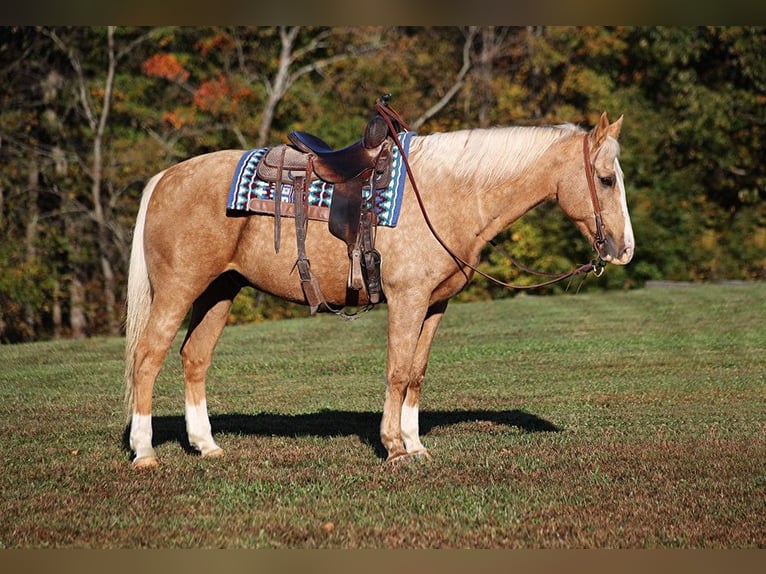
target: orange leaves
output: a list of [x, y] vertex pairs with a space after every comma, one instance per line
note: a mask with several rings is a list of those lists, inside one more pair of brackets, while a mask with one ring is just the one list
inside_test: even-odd
[[[205, 81], [195, 89], [191, 90], [193, 110], [182, 112], [178, 109], [167, 112], [163, 115], [163, 119], [177, 129], [193, 121], [193, 115], [195, 111], [207, 112], [214, 115], [236, 114], [239, 110], [240, 101], [253, 97], [253, 92], [249, 87], [220, 73], [216, 78]], [[190, 72], [186, 70], [176, 56], [172, 54], [155, 54], [143, 62], [142, 69], [145, 74], [150, 77], [164, 79], [175, 83], [186, 84], [189, 89]], [[224, 40], [218, 39], [209, 46], [199, 46], [203, 51], [220, 45]]]
[[234, 43], [229, 35], [221, 33], [217, 33], [210, 37], [204, 38], [198, 41], [195, 45], [195, 47], [204, 58], [210, 53], [216, 51], [226, 51], [234, 49]]
[[168, 79], [166, 80], [183, 83], [187, 81], [189, 77], [189, 72], [187, 72], [174, 54], [156, 54], [145, 60], [142, 66], [143, 71], [147, 76]]
[[192, 110], [185, 108], [177, 108], [173, 110], [167, 111], [162, 115], [162, 120], [171, 125], [175, 129], [180, 129], [187, 125], [194, 123], [194, 113]]
[[194, 103], [199, 109], [206, 111], [218, 112], [225, 106], [231, 95], [231, 87], [224, 77], [219, 76], [217, 79], [211, 80], [203, 83], [195, 92], [193, 97]]
[[193, 100], [196, 107], [201, 110], [215, 114], [230, 113], [234, 113], [239, 109], [239, 102], [252, 96], [252, 91], [246, 86], [237, 85], [224, 76], [220, 75], [216, 79], [210, 80], [203, 83], [194, 93]]

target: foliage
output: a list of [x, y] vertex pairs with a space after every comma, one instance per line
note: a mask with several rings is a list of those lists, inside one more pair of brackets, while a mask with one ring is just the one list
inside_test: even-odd
[[[376, 96], [390, 91], [395, 108], [422, 133], [478, 126], [573, 122], [590, 128], [605, 109], [613, 119], [623, 113], [622, 157], [637, 245], [635, 260], [626, 269], [609, 268], [603, 277], [569, 289], [633, 288], [651, 279], [703, 280], [762, 279], [766, 276], [766, 176], [763, 165], [766, 120], [766, 31], [761, 27], [526, 27], [257, 27], [7, 27], [0, 29], [0, 76], [0, 228], [4, 255], [0, 276], [7, 283], [20, 268], [28, 278], [24, 293], [10, 285], [4, 290], [0, 340], [7, 341], [116, 332], [123, 305], [131, 232], [143, 183], [154, 173], [187, 157], [222, 148], [246, 148], [283, 141], [289, 129], [310, 130], [337, 147], [357, 138]], [[498, 245], [529, 267], [550, 271], [563, 271], [590, 258], [589, 248], [559, 212], [543, 205], [497, 237]], [[232, 322], [302, 313], [296, 308], [249, 292], [236, 304]], [[488, 249], [483, 267], [504, 279], [524, 283], [534, 281]], [[478, 279], [461, 295], [465, 300], [513, 296]], [[559, 293], [566, 285], [544, 290]]]

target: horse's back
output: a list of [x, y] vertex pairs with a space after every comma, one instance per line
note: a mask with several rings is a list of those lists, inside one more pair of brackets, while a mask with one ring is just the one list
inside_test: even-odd
[[181, 218], [177, 223], [192, 221], [196, 216], [205, 219], [213, 215], [224, 216], [228, 188], [238, 161], [244, 152], [240, 150], [222, 150], [190, 158], [167, 168], [154, 189], [148, 209], [148, 219], [170, 219]]
[[158, 184], [162, 194], [186, 194], [189, 189], [201, 194], [203, 190], [213, 191], [224, 188], [224, 203], [226, 198], [225, 191], [230, 183], [237, 164], [245, 150], [221, 150], [193, 157], [176, 164], [165, 170], [164, 175]]

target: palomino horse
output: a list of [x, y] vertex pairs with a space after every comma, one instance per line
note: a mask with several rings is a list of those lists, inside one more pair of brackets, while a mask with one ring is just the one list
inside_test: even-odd
[[[377, 230], [376, 246], [382, 257], [382, 284], [388, 307], [387, 381], [380, 433], [390, 461], [428, 455], [419, 437], [418, 416], [419, 400], [432, 341], [450, 299], [468, 284], [483, 247], [502, 230], [541, 202], [554, 200], [594, 246], [601, 260], [621, 265], [629, 263], [635, 249], [617, 143], [623, 117], [610, 124], [605, 113], [590, 133], [572, 126], [475, 129], [413, 137], [408, 158], [420, 194], [407, 183], [397, 227]], [[132, 244], [127, 303], [126, 400], [129, 406], [130, 446], [135, 453], [134, 466], [155, 466], [158, 460], [152, 445], [151, 405], [154, 383], [169, 348], [190, 306], [191, 320], [181, 351], [185, 385], [185, 417], [189, 443], [204, 456], [217, 456], [223, 452], [213, 438], [207, 410], [205, 388], [206, 374], [235, 296], [245, 284], [296, 303], [306, 303], [298, 275], [294, 270], [297, 254], [295, 243], [288, 240], [276, 254], [273, 241], [275, 220], [270, 216], [226, 217], [227, 188], [243, 151], [225, 150], [198, 156], [173, 166], [152, 177], [143, 193]], [[327, 303], [343, 307], [347, 291], [348, 253], [345, 245], [329, 233], [326, 222], [309, 221], [305, 248]], [[282, 221], [284, 237], [295, 237], [294, 219]]]

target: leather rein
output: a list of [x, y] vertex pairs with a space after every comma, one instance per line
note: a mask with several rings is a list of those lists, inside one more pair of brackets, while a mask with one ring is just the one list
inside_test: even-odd
[[409, 128], [395, 111], [384, 102], [377, 100], [376, 109], [387, 123], [394, 142], [399, 150], [411, 184], [426, 224], [437, 241], [453, 259], [459, 265], [470, 269], [477, 274], [502, 287], [513, 289], [532, 289], [547, 286], [584, 273], [593, 272], [596, 277], [601, 277], [607, 262], [599, 257], [599, 247], [603, 246], [606, 241], [602, 220], [600, 205], [596, 191], [593, 166], [590, 157], [588, 134], [583, 138], [583, 151], [585, 170], [595, 217], [596, 231], [593, 246], [597, 254], [597, 258], [588, 263], [580, 265], [568, 272], [556, 274], [541, 272], [530, 269], [520, 264], [497, 246], [493, 241], [488, 242], [498, 250], [515, 266], [525, 272], [549, 279], [532, 285], [519, 285], [504, 282], [482, 271], [456, 254], [445, 242], [435, 229], [428, 215], [422, 198], [407, 157], [398, 136], [398, 130], [393, 126], [392, 118], [404, 129], [409, 132]]

